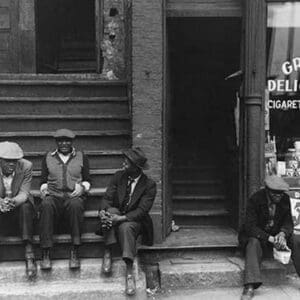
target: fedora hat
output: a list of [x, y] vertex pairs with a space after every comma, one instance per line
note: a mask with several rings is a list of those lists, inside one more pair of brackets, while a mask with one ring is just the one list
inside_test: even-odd
[[75, 136], [74, 132], [68, 129], [59, 129], [54, 133], [53, 137], [56, 139], [65, 137], [66, 138], [74, 139], [75, 137]]
[[276, 175], [270, 175], [265, 178], [265, 183], [266, 187], [272, 190], [279, 191], [288, 191], [289, 189], [289, 185], [280, 177]]
[[6, 141], [0, 143], [0, 158], [7, 159], [13, 159], [17, 160], [23, 158], [24, 154], [22, 149], [21, 148], [17, 143], [13, 142]]
[[147, 162], [147, 159], [143, 151], [138, 147], [135, 148], [127, 149], [123, 151], [123, 154], [135, 165], [140, 168], [145, 170], [149, 169], [149, 166]]

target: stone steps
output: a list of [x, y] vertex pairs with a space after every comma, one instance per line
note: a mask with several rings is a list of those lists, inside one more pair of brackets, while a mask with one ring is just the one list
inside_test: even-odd
[[[124, 299], [125, 279], [125, 265], [121, 259], [114, 259], [113, 263], [112, 276], [108, 277], [103, 276], [100, 271], [101, 269], [102, 259], [81, 259], [81, 269], [76, 271], [70, 271], [68, 267], [68, 260], [53, 260], [53, 266], [52, 270], [47, 272], [40, 270], [38, 261], [38, 271], [37, 278], [32, 281], [28, 281], [25, 275], [25, 264], [22, 262], [4, 262], [0, 263], [0, 276], [1, 280], [0, 287], [0, 299], [11, 299], [113, 299]], [[146, 299], [146, 285], [144, 273], [141, 270], [136, 260], [133, 268], [136, 279], [137, 293], [133, 299]]]

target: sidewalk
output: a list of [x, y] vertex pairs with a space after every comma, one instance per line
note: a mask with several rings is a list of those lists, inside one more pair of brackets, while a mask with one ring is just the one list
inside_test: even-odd
[[[223, 288], [217, 287], [219, 288], [201, 289], [177, 290], [167, 291], [159, 295], [152, 296], [153, 299], [162, 300], [224, 300], [239, 300], [242, 292], [242, 287]], [[266, 286], [262, 286], [257, 290], [255, 292], [254, 300], [300, 300], [300, 279], [295, 275], [288, 275], [288, 281], [284, 285]]]

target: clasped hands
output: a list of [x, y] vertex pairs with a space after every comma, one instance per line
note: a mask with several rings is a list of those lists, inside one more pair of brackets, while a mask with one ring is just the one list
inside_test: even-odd
[[284, 232], [280, 232], [275, 236], [270, 236], [268, 240], [272, 243], [277, 250], [283, 250], [287, 248], [287, 242], [285, 237], [285, 233]]
[[14, 199], [12, 198], [4, 197], [6, 198], [0, 198], [0, 212], [5, 213], [13, 210], [16, 206]]
[[107, 230], [108, 230], [114, 225], [118, 223], [123, 221], [124, 217], [116, 214], [112, 214], [104, 210], [100, 210], [102, 211], [99, 211], [99, 217], [101, 220], [101, 225], [102, 229]]

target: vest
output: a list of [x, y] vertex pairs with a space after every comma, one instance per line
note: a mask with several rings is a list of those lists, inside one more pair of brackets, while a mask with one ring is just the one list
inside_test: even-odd
[[65, 197], [67, 193], [73, 192], [76, 183], [80, 183], [82, 180], [83, 156], [82, 152], [76, 151], [67, 162], [66, 164], [61, 161], [57, 156], [57, 154], [53, 155], [49, 152], [46, 157], [46, 162], [49, 174], [48, 175], [47, 184], [48, 182], [48, 190], [50, 194], [59, 197]]

